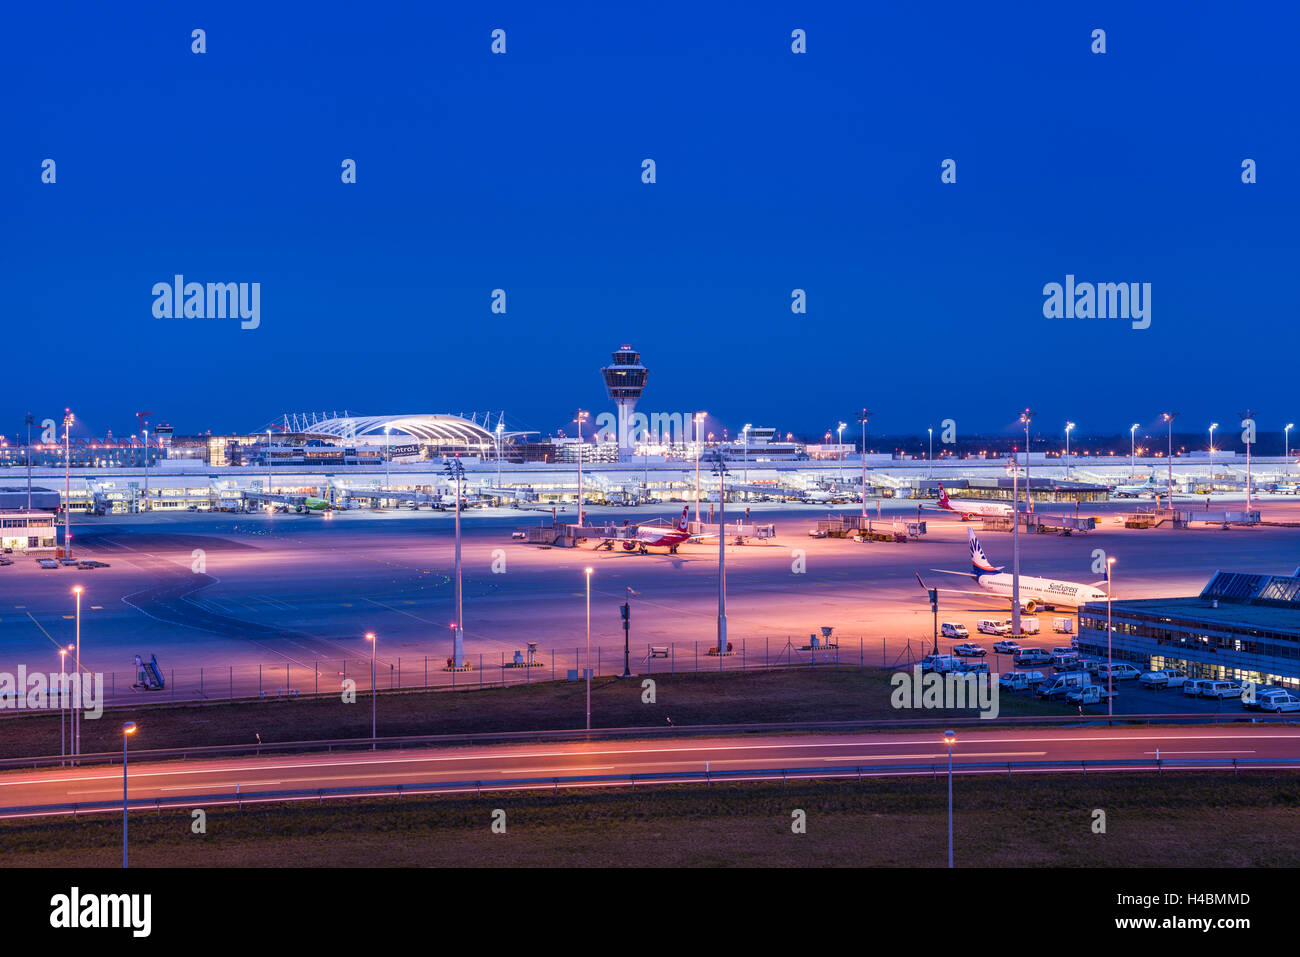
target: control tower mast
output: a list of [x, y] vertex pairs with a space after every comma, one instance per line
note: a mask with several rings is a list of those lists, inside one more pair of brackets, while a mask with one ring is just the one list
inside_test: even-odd
[[630, 424], [630, 420], [637, 401], [645, 387], [648, 371], [640, 362], [640, 354], [632, 350], [629, 345], [624, 345], [612, 355], [612, 364], [603, 368], [602, 373], [609, 396], [616, 404], [618, 415], [618, 441], [620, 458], [630, 455], [633, 445]]

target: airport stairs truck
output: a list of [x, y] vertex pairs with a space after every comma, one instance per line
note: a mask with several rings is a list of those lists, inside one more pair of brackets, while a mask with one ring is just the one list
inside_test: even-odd
[[135, 658], [135, 664], [137, 672], [137, 680], [133, 687], [147, 691], [163, 690], [165, 686], [155, 655], [151, 654], [149, 663], [144, 662], [139, 654]]

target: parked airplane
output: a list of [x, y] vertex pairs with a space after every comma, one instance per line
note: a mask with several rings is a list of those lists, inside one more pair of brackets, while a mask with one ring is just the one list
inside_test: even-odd
[[1111, 492], [1118, 498], [1140, 498], [1145, 497], [1154, 498], [1165, 491], [1165, 486], [1157, 483], [1153, 472], [1146, 484], [1132, 485], [1122, 485], [1114, 487]]
[[676, 554], [680, 545], [689, 542], [698, 542], [712, 535], [692, 535], [688, 530], [687, 518], [689, 506], [684, 506], [680, 518], [676, 523], [652, 522], [638, 525], [634, 536], [629, 538], [603, 539], [597, 547], [612, 548], [616, 542], [626, 551], [647, 554], [650, 548], [666, 548], [669, 554]]
[[989, 502], [970, 500], [951, 500], [942, 484], [939, 484], [940, 496], [937, 505], [923, 506], [921, 507], [946, 511], [960, 515], [962, 521], [968, 521], [972, 516], [987, 517], [1009, 517], [1012, 513], [1011, 503]]
[[[1048, 609], [1060, 606], [1077, 607], [1083, 603], [1106, 600], [1106, 592], [1094, 585], [1023, 575], [1019, 576], [1019, 593], [1022, 610], [1030, 614], [1041, 608]], [[934, 569], [942, 573], [971, 576], [983, 591], [976, 592], [947, 589], [967, 594], [1012, 598], [1014, 576], [989, 563], [973, 528], [968, 533], [972, 572], [958, 572]]]

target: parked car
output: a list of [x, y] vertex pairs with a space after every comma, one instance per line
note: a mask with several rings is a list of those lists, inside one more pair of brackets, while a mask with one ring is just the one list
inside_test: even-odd
[[1015, 652], [1013, 657], [1016, 664], [1021, 665], [1041, 665], [1050, 664], [1052, 656], [1041, 648], [1021, 648]]
[[1077, 655], [1076, 649], [1072, 646], [1063, 646], [1061, 647], [1055, 647], [1051, 649], [1052, 656]]
[[977, 631], [984, 634], [999, 636], [1010, 634], [1010, 626], [1003, 621], [991, 619], [980, 619], [977, 623]]
[[957, 667], [953, 669], [953, 673], [962, 674], [990, 674], [990, 669], [988, 663], [983, 661], [976, 662], [968, 661], [963, 661]]
[[1258, 692], [1255, 700], [1259, 709], [1276, 713], [1300, 711], [1300, 698], [1283, 689], [1277, 689], [1264, 692]]
[[1113, 664], [1099, 663], [1096, 669], [1096, 674], [1100, 681], [1105, 682], [1108, 671], [1114, 680], [1138, 679], [1141, 673], [1136, 667], [1124, 662], [1118, 662]]
[[987, 652], [983, 647], [976, 643], [970, 642], [955, 645], [952, 650], [953, 654], [963, 656], [982, 657], [986, 656]]
[[1071, 691], [1066, 694], [1066, 700], [1072, 703], [1080, 705], [1088, 705], [1097, 704], [1111, 697], [1117, 696], [1118, 692], [1110, 690], [1104, 685], [1092, 684]]
[[37, 560], [40, 567], [44, 569], [57, 569], [59, 566], [58, 562], [47, 558], [42, 558]]
[[1202, 697], [1225, 698], [1240, 697], [1243, 688], [1239, 681], [1231, 680], [1211, 680], [1202, 683], [1199, 692]]
[[1020, 647], [1019, 643], [1013, 640], [1003, 640], [993, 643], [993, 650], [998, 653], [1011, 654], [1017, 651]]
[[924, 657], [921, 661], [922, 673], [933, 671], [941, 673], [946, 673], [953, 670], [962, 663], [959, 658], [950, 654], [933, 654]]
[[999, 689], [1005, 691], [1028, 691], [1043, 683], [1045, 677], [1043, 673], [1038, 671], [1019, 672], [1013, 671], [1002, 674], [999, 679]]
[[1184, 683], [1182, 687], [1184, 694], [1190, 696], [1198, 696], [1200, 692], [1200, 688], [1202, 684], [1207, 682], [1210, 679], [1192, 679], [1188, 678]]
[[948, 638], [959, 638], [963, 639], [969, 637], [969, 633], [966, 627], [962, 623], [948, 622], [943, 622], [940, 627], [940, 632], [943, 637]]
[[1064, 698], [1071, 692], [1089, 686], [1092, 682], [1091, 676], [1085, 671], [1057, 673], [1039, 685], [1035, 692], [1039, 697], [1047, 699]]
[[1178, 687], [1182, 686], [1186, 680], [1186, 675], [1178, 669], [1156, 669], [1141, 673], [1139, 677], [1139, 683], [1144, 687], [1155, 689]]
[[1053, 654], [1052, 659], [1052, 667], [1059, 671], [1087, 670], [1082, 667], [1078, 654], [1072, 651], [1062, 654]]

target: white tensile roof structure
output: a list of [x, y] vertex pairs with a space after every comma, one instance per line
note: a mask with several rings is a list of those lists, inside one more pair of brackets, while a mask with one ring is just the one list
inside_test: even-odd
[[[343, 415], [287, 414], [279, 421], [272, 423], [271, 427], [286, 433], [353, 440], [363, 436], [384, 434], [386, 428], [391, 434], [406, 435], [425, 443], [441, 445], [471, 445], [488, 446], [497, 442], [497, 435], [488, 428], [489, 417], [485, 413], [480, 424], [477, 413], [470, 416], [447, 414], [408, 414], [365, 416]], [[502, 421], [498, 418], [497, 426], [502, 429], [502, 436], [506, 435]]]

